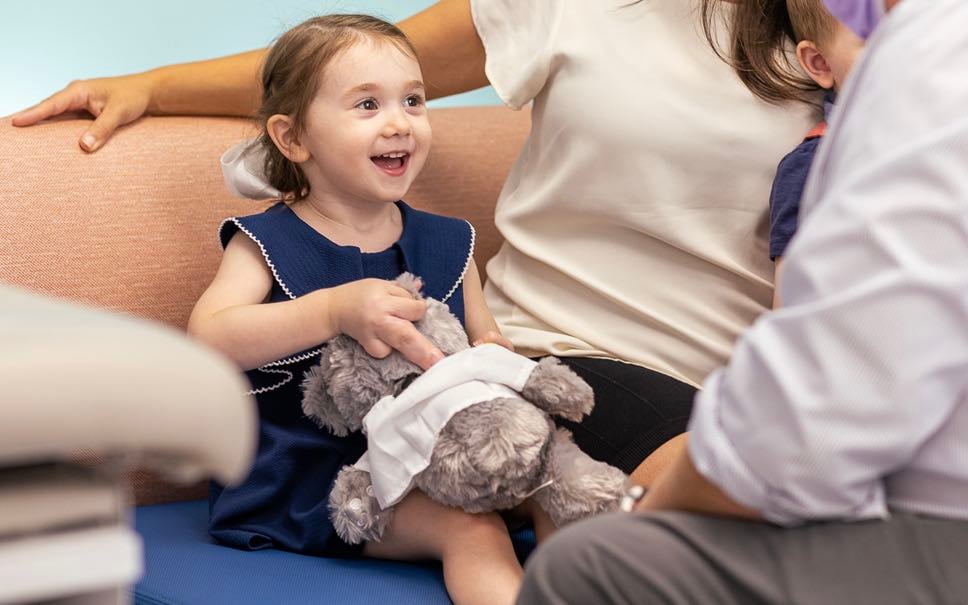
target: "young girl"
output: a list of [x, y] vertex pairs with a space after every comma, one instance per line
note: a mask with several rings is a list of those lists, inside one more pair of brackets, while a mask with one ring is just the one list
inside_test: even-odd
[[474, 232], [467, 222], [416, 211], [400, 201], [425, 163], [431, 137], [420, 67], [411, 43], [396, 27], [368, 16], [339, 15], [311, 19], [284, 34], [268, 54], [263, 71], [262, 137], [268, 182], [282, 194], [280, 202], [261, 214], [226, 220], [219, 232], [225, 253], [215, 278], [196, 304], [188, 331], [226, 354], [246, 370], [258, 398], [261, 420], [259, 451], [251, 474], [243, 485], [232, 488], [212, 487], [210, 495], [210, 533], [221, 542], [242, 549], [280, 548], [309, 554], [337, 556], [359, 554], [382, 558], [443, 560], [447, 589], [455, 602], [512, 602], [522, 575], [503, 520], [495, 514], [475, 515], [438, 505], [416, 490], [396, 507], [392, 524], [382, 541], [354, 547], [341, 542], [330, 524], [327, 507], [328, 491], [340, 467], [355, 462], [367, 447], [360, 433], [339, 439], [321, 430], [302, 414], [300, 382], [304, 372], [317, 361], [322, 344], [341, 332], [357, 339], [375, 356], [402, 345], [385, 336], [421, 317], [426, 306], [387, 281], [406, 270], [422, 277], [424, 294], [444, 301], [464, 323], [471, 341], [506, 343], [483, 302], [480, 280], [472, 255]]

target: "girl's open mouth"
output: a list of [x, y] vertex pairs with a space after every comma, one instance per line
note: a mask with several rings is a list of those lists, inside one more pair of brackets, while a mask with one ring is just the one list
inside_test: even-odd
[[401, 176], [406, 172], [409, 162], [410, 154], [405, 152], [394, 152], [371, 157], [371, 161], [379, 168], [386, 173], [392, 176]]

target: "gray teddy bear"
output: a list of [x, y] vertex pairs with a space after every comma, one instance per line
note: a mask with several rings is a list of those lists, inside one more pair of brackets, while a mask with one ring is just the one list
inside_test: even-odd
[[[426, 467], [412, 477], [412, 486], [439, 503], [475, 513], [510, 510], [532, 496], [558, 527], [578, 519], [617, 508], [628, 477], [618, 469], [588, 457], [573, 442], [567, 430], [556, 429], [550, 414], [577, 421], [590, 412], [595, 402], [591, 388], [558, 360], [549, 356], [534, 366], [519, 393], [505, 388], [499, 396], [470, 405], [450, 417], [436, 435]], [[303, 411], [321, 426], [339, 437], [364, 428], [365, 418], [382, 398], [399, 396], [422, 371], [396, 351], [382, 360], [368, 355], [356, 340], [342, 335], [332, 339], [322, 352], [320, 363], [305, 375]], [[374, 492], [371, 475], [358, 464], [344, 467], [336, 478], [329, 500], [329, 511], [337, 534], [349, 544], [380, 540], [392, 517], [392, 505], [382, 508]], [[444, 303], [428, 298], [426, 315], [414, 325], [447, 356], [469, 349], [466, 332]], [[420, 300], [418, 279], [405, 272], [395, 281]]]

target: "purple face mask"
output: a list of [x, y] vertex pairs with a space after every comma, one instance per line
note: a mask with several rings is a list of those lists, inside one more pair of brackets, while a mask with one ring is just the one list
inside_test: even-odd
[[862, 38], [867, 39], [870, 35], [885, 12], [883, 0], [824, 0], [824, 3], [831, 14]]

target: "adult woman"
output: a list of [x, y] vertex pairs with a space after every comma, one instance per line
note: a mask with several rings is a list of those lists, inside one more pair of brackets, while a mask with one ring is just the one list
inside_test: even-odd
[[[507, 242], [488, 266], [487, 300], [503, 331], [524, 354], [560, 356], [596, 388], [597, 411], [580, 426], [571, 426], [581, 448], [648, 481], [684, 430], [695, 390], [707, 373], [725, 360], [737, 335], [771, 302], [771, 268], [765, 249], [765, 208], [775, 163], [816, 121], [807, 104], [774, 105], [757, 98], [709, 44], [710, 39], [748, 59], [739, 25], [778, 3], [760, 0], [734, 5], [715, 0], [648, 0], [630, 5], [622, 0], [590, 3], [555, 0], [445, 0], [399, 24], [418, 49], [431, 99], [491, 84], [506, 103], [517, 108], [533, 100], [532, 133], [507, 182], [497, 208], [496, 223]], [[213, 61], [175, 66], [126, 77], [75, 83], [19, 116], [14, 123], [24, 125], [69, 109], [86, 109], [99, 117], [81, 139], [88, 152], [101, 147], [116, 127], [147, 113], [250, 115], [257, 105], [259, 85], [256, 76], [264, 51], [255, 51]], [[413, 347], [405, 333], [386, 334], [390, 346]], [[774, 53], [785, 38], [778, 34], [762, 52]]]

